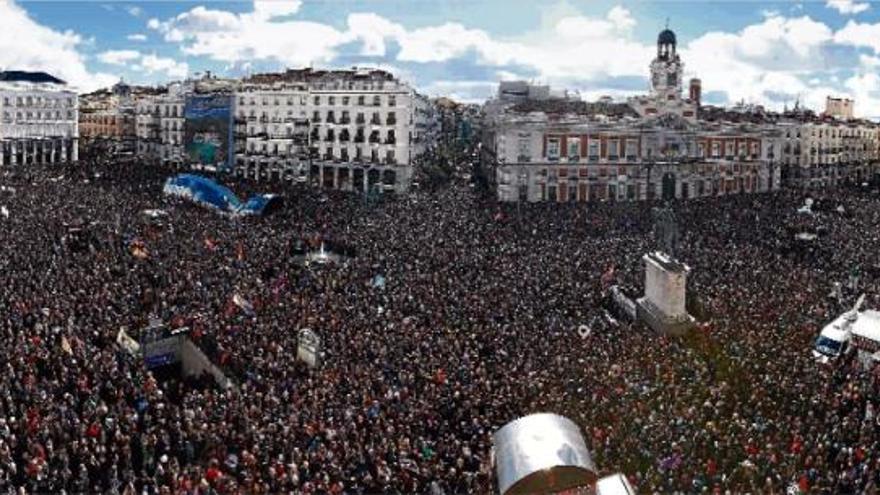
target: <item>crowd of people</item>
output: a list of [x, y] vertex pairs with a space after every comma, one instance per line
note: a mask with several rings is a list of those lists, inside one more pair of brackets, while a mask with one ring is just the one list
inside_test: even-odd
[[[868, 191], [831, 191], [816, 201], [813, 213], [797, 213], [806, 195], [795, 191], [694, 200], [673, 205], [683, 234], [678, 257], [693, 268], [687, 285], [701, 311], [699, 328], [684, 337], [661, 337], [639, 323], [606, 316], [607, 286], [615, 284], [634, 297], [643, 291], [643, 254], [655, 248], [651, 204], [635, 203], [501, 205], [482, 198], [460, 180], [439, 189], [368, 203], [358, 196], [297, 185], [230, 183], [242, 198], [254, 192], [278, 192], [285, 198], [282, 209], [266, 217], [231, 218], [160, 193], [169, 169], [115, 163], [81, 163], [77, 166], [4, 170], [0, 176], [0, 270], [0, 491], [27, 493], [405, 493], [455, 494], [495, 492], [491, 434], [509, 421], [533, 412], [555, 412], [578, 422], [602, 474], [622, 472], [644, 493], [876, 493], [880, 475], [880, 376], [849, 358], [820, 366], [809, 352], [818, 330], [865, 292], [868, 307], [880, 308], [876, 253], [880, 200]], [[188, 335], [234, 383], [223, 389], [204, 376], [185, 377], [152, 368], [116, 342], [121, 328], [137, 340], [152, 320], [190, 329]], [[303, 243], [327, 240], [350, 246], [355, 255], [338, 263], [306, 264], [294, 253]], [[297, 334], [308, 327], [322, 338], [324, 357], [316, 369], [297, 360]], [[812, 244], [794, 241], [798, 228], [819, 232]], [[165, 216], [144, 215], [144, 210], [164, 210]], [[838, 281], [843, 293], [828, 296]]]

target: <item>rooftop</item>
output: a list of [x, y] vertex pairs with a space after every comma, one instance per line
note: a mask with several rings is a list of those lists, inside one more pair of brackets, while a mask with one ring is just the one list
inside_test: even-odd
[[60, 84], [66, 84], [66, 82], [47, 73], [43, 72], [34, 72], [13, 70], [11, 71], [0, 71], [0, 81], [11, 82], [43, 83]]

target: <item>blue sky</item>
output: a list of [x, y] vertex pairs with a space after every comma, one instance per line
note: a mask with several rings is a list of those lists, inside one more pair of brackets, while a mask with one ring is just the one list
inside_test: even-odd
[[208, 70], [228, 76], [307, 65], [318, 67], [374, 66], [387, 68], [425, 93], [478, 102], [492, 93], [499, 79], [524, 78], [576, 91], [589, 100], [606, 94], [619, 99], [647, 88], [647, 66], [653, 56], [655, 38], [666, 22], [676, 32], [687, 76], [701, 77], [707, 101], [723, 105], [743, 100], [778, 108], [796, 101], [820, 109], [826, 94], [855, 97], [858, 115], [880, 117], [880, 4], [851, 0], [796, 2], [721, 1], [449, 0], [364, 0], [236, 2], [160, 2], [68, 1], [0, 2], [0, 67], [49, 70], [85, 91], [109, 84], [121, 77], [137, 83], [159, 83]]

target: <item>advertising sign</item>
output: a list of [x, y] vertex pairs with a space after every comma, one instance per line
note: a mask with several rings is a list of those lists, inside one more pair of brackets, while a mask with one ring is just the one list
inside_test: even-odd
[[231, 168], [233, 163], [232, 148], [233, 116], [231, 95], [221, 94], [212, 95], [192, 95], [187, 98], [184, 110], [184, 147], [186, 156], [189, 163], [205, 166], [215, 166], [220, 170], [227, 170]]

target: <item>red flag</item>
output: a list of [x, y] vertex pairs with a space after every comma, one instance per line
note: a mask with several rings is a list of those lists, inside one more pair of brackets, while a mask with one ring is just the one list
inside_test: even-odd
[[204, 239], [204, 245], [207, 249], [211, 251], [215, 251], [217, 246], [216, 247], [216, 242], [208, 236], [207, 235]]

